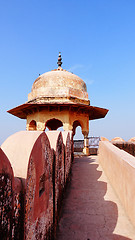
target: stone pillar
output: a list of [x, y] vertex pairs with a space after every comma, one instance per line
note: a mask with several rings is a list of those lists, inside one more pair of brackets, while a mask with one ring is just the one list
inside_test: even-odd
[[86, 131], [82, 131], [82, 133], [84, 136], [84, 147], [83, 152], [85, 155], [89, 155], [89, 144], [88, 133], [90, 133]]
[[71, 125], [68, 123], [63, 123], [63, 127], [64, 131], [72, 131], [72, 127], [73, 129], [72, 125]]
[[45, 129], [45, 123], [43, 122], [37, 122], [37, 130], [40, 131], [44, 131]]

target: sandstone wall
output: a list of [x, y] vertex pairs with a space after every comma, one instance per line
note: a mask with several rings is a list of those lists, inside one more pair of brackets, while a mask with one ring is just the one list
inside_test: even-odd
[[24, 201], [22, 192], [23, 187], [22, 186], [21, 180], [14, 178], [14, 176], [12, 168], [8, 158], [2, 150], [0, 147], [0, 238], [4, 240], [11, 239], [18, 239], [22, 240], [24, 235], [23, 228], [24, 218], [24, 214], [23, 201]]
[[50, 144], [54, 154], [54, 226], [56, 230], [56, 228], [59, 217], [60, 210], [63, 193], [64, 189], [65, 181], [64, 174], [65, 170], [64, 157], [64, 146], [63, 142], [62, 133], [58, 131], [48, 131], [47, 133], [48, 139], [49, 137]]
[[71, 142], [72, 136], [72, 132], [70, 131], [71, 132], [67, 131], [63, 131], [62, 134], [65, 151], [64, 164], [65, 171], [64, 172], [65, 183], [66, 182], [69, 180], [70, 176], [71, 169], [72, 159], [72, 140]]
[[73, 140], [72, 133], [70, 132], [63, 133], [63, 138], [61, 132], [55, 131], [51, 131], [47, 133], [38, 131], [22, 131], [10, 136], [2, 145], [0, 151], [0, 189], [1, 193], [0, 197], [1, 199], [0, 204], [0, 233], [3, 239], [44, 239], [49, 240], [55, 238], [57, 224], [59, 219], [59, 215], [62, 202], [64, 189], [69, 175], [73, 158]]
[[117, 142], [113, 141], [111, 142], [117, 147], [124, 150], [125, 151], [134, 156], [135, 156], [135, 143], [131, 142], [120, 141], [122, 142], [116, 141]]
[[99, 161], [101, 164], [107, 176], [111, 183], [126, 211], [130, 219], [134, 226], [135, 226], [135, 157], [122, 150], [121, 150], [108, 141], [100, 141], [99, 146]]

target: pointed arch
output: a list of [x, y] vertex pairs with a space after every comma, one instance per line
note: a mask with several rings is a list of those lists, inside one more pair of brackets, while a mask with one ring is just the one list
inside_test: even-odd
[[50, 119], [46, 122], [45, 127], [46, 129], [46, 127], [50, 130], [56, 130], [60, 127], [64, 127], [63, 126], [62, 120], [61, 122], [59, 119], [52, 118], [54, 119]]
[[29, 129], [28, 130], [30, 131], [37, 130], [37, 125], [35, 120], [32, 120], [29, 124]]
[[75, 120], [73, 123], [73, 135], [75, 135], [75, 134], [76, 129], [79, 125], [81, 128], [82, 131], [82, 126], [79, 120]]

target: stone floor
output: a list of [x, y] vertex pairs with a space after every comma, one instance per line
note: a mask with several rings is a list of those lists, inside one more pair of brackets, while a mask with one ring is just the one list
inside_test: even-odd
[[63, 207], [61, 212], [61, 216], [59, 224], [59, 228], [57, 236], [57, 240], [135, 240], [135, 229], [130, 222], [125, 213], [121, 205], [119, 200], [116, 195], [98, 162], [97, 156], [85, 157], [80, 156], [75, 158], [72, 169], [72, 181], [68, 187], [64, 201]]

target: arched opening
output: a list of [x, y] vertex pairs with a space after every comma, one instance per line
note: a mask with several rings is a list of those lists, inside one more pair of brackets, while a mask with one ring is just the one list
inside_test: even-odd
[[45, 132], [49, 131], [48, 127], [46, 127], [45, 130]]
[[52, 119], [51, 119], [46, 122], [45, 129], [48, 128], [50, 130], [56, 130], [61, 127], [63, 127], [63, 123], [59, 120], [54, 118]]
[[29, 131], [32, 131], [37, 130], [37, 125], [35, 120], [32, 120], [29, 124]]
[[83, 136], [81, 126], [77, 126], [79, 127], [76, 127], [75, 132], [73, 139], [76, 140], [84, 140], [84, 134]]
[[75, 122], [74, 120], [73, 127], [73, 136], [75, 136], [76, 132], [76, 128], [79, 127], [80, 127], [79, 130], [80, 128], [81, 130], [81, 125], [79, 121], [77, 119]]
[[84, 147], [84, 137], [82, 133], [82, 127], [79, 121], [75, 121], [73, 124], [73, 132], [74, 138], [73, 136], [74, 142], [74, 152], [82, 152]]
[[60, 127], [56, 130], [60, 131], [64, 131], [63, 126], [61, 127]]

